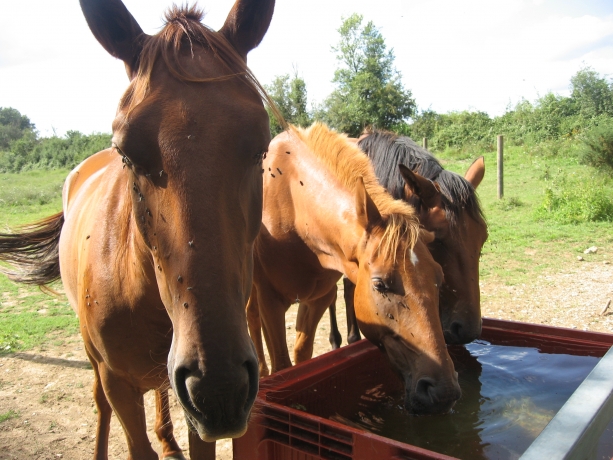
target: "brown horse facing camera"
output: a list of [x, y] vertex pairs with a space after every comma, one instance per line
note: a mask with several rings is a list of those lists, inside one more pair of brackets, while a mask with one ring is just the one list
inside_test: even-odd
[[[433, 257], [443, 267], [444, 281], [440, 293], [440, 313], [445, 339], [448, 344], [461, 344], [468, 343], [478, 338], [481, 332], [480, 290], [479, 283], [479, 259], [482, 247], [488, 236], [487, 227], [475, 191], [484, 177], [485, 169], [483, 156], [474, 161], [463, 177], [443, 168], [436, 158], [409, 138], [385, 131], [376, 130], [365, 133], [357, 144], [370, 158], [379, 181], [395, 199], [404, 199], [418, 211], [421, 225], [435, 234], [435, 239], [428, 246]], [[344, 278], [344, 292], [347, 309], [348, 342], [353, 343], [361, 338], [353, 310], [353, 283]], [[342, 342], [336, 323], [335, 304], [331, 303], [330, 311], [331, 328], [330, 339], [333, 348], [338, 348]]]
[[285, 312], [293, 302], [300, 302], [296, 327], [295, 362], [301, 362], [311, 358], [316, 327], [336, 292], [336, 283], [343, 273], [356, 285], [355, 309], [358, 322], [366, 337], [384, 352], [405, 383], [405, 406], [416, 413], [439, 413], [448, 411], [460, 396], [456, 373], [446, 349], [438, 313], [438, 292], [443, 276], [441, 268], [432, 258], [420, 233], [417, 215], [411, 207], [401, 200], [394, 200], [378, 183], [368, 158], [343, 135], [328, 130], [324, 125], [317, 124], [306, 130], [293, 127], [273, 139], [264, 163], [264, 200], [263, 223], [255, 245], [254, 285], [247, 309], [250, 332], [258, 351], [261, 375], [268, 374], [259, 330], [262, 325], [270, 353], [273, 372], [291, 366], [286, 340]]
[[190, 433], [191, 458], [214, 458], [214, 443], [202, 442], [243, 435], [258, 388], [258, 360], [247, 330], [245, 308], [252, 284], [253, 263], [252, 248], [261, 224], [262, 196], [261, 160], [270, 140], [268, 117], [262, 102], [261, 88], [246, 66], [246, 54], [262, 40], [273, 14], [274, 0], [237, 0], [218, 33], [201, 25], [202, 12], [194, 7], [172, 7], [166, 15], [166, 24], [156, 36], [146, 36], [120, 0], [80, 0], [89, 28], [107, 51], [124, 62], [131, 83], [122, 98], [113, 125], [113, 147], [89, 158], [71, 172], [64, 185], [63, 212], [24, 229], [22, 233], [0, 235], [1, 258], [12, 262], [19, 270], [12, 272], [13, 280], [42, 285], [61, 277], [69, 302], [78, 314], [86, 351], [94, 369], [94, 398], [99, 412], [94, 458], [107, 459], [109, 424], [114, 410], [126, 434], [130, 459], [159, 459], [146, 434], [143, 393], [156, 389], [159, 415], [155, 429], [162, 443], [164, 457], [184, 458], [174, 439], [167, 408], [167, 388], [171, 384], [196, 435]]

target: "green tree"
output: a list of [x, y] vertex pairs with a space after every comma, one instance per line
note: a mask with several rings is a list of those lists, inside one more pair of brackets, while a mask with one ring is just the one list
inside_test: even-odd
[[571, 86], [572, 90], [571, 97], [577, 106], [578, 110], [582, 117], [588, 119], [603, 115], [613, 116], [613, 83], [610, 83], [590, 67], [586, 67], [577, 72], [571, 79]]
[[34, 132], [35, 126], [29, 119], [27, 116], [23, 115], [16, 109], [8, 107], [4, 108], [0, 107], [0, 151], [7, 150], [11, 142], [21, 139], [27, 132]]
[[333, 48], [341, 65], [335, 72], [333, 81], [337, 87], [324, 103], [323, 119], [338, 130], [357, 137], [366, 126], [391, 129], [413, 115], [415, 111], [415, 103], [410, 90], [404, 89], [400, 74], [395, 68], [393, 50], [387, 50], [384, 38], [372, 22], [362, 25], [363, 17], [356, 13], [343, 21], [339, 31], [341, 38], [339, 44]]
[[[303, 127], [309, 126], [312, 122], [312, 118], [307, 108], [307, 94], [306, 83], [296, 73], [292, 79], [289, 74], [276, 77], [270, 85], [266, 85], [265, 89], [276, 105], [286, 122]], [[274, 115], [268, 107], [267, 109], [269, 115], [271, 134], [275, 136], [284, 130]]]

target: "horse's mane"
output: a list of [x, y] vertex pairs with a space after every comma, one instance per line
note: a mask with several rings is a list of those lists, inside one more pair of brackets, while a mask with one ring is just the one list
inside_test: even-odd
[[337, 179], [350, 191], [355, 190], [358, 179], [362, 178], [367, 192], [370, 196], [384, 219], [385, 231], [380, 244], [379, 250], [383, 256], [395, 260], [398, 246], [401, 240], [405, 240], [408, 248], [413, 248], [418, 238], [419, 226], [418, 216], [412, 207], [403, 201], [394, 199], [379, 183], [368, 157], [354, 144], [348, 141], [347, 136], [331, 130], [325, 125], [320, 123], [316, 123], [307, 129], [290, 126], [291, 131], [298, 136]]
[[474, 219], [478, 221], [485, 221], [483, 213], [474, 189], [468, 181], [458, 174], [445, 170], [436, 158], [408, 137], [381, 130], [372, 130], [366, 137], [359, 141], [358, 146], [367, 154], [371, 161], [376, 175], [382, 186], [384, 186], [395, 199], [402, 199], [404, 195], [404, 180], [397, 165], [402, 164], [420, 175], [437, 183], [441, 191], [443, 205], [447, 219], [452, 227], [458, 224], [460, 214], [465, 211]]
[[[128, 114], [145, 99], [150, 89], [151, 75], [155, 64], [160, 56], [171, 74], [181, 81], [201, 83], [226, 80], [237, 77], [242, 79], [271, 109], [282, 125], [286, 124], [276, 106], [246, 64], [244, 60], [222, 34], [216, 32], [201, 22], [204, 16], [204, 11], [194, 4], [190, 7], [173, 5], [165, 14], [166, 23], [159, 33], [145, 38], [139, 60], [138, 71], [121, 103], [128, 103]], [[193, 56], [195, 46], [208, 48], [225, 66], [228, 73], [219, 77], [205, 78], [190, 74], [181, 65], [180, 59], [181, 53], [188, 49]]]

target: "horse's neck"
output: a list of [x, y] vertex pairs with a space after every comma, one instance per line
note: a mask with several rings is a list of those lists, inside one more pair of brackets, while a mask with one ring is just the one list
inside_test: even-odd
[[349, 217], [355, 213], [354, 209], [345, 207], [343, 202], [339, 206], [331, 205], [329, 209], [335, 212], [330, 212], [325, 208], [314, 206], [315, 202], [308, 203], [310, 212], [302, 216], [297, 216], [296, 229], [302, 239], [309, 248], [317, 257], [322, 267], [350, 275], [348, 266], [354, 262], [358, 242], [354, 230], [355, 226]]
[[334, 270], [349, 276], [357, 263], [356, 258], [357, 248], [361, 235], [356, 230], [356, 210], [354, 194], [343, 188], [333, 176], [316, 168], [312, 168], [306, 171], [300, 170], [300, 185], [293, 184], [291, 192], [292, 205], [294, 210], [290, 227], [317, 257], [322, 267], [327, 269]]

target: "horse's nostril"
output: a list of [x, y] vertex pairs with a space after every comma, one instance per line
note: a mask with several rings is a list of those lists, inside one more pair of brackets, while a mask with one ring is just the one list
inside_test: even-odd
[[179, 367], [174, 371], [173, 386], [178, 399], [187, 410], [192, 413], [197, 410], [192, 402], [187, 385], [187, 379], [191, 373], [187, 367]]
[[415, 391], [417, 397], [425, 403], [432, 404], [436, 403], [438, 399], [436, 395], [435, 388], [435, 382], [430, 378], [421, 378], [417, 383]]
[[454, 321], [451, 325], [450, 330], [451, 334], [457, 339], [460, 339], [462, 335], [462, 330], [463, 328], [461, 323]]
[[252, 405], [256, 397], [259, 387], [259, 368], [258, 363], [256, 359], [249, 359], [243, 364], [246, 369], [248, 374], [248, 392], [245, 404], [244, 410], [248, 412], [251, 408]]
[[467, 343], [464, 336], [466, 332], [466, 330], [461, 323], [457, 321], [453, 321], [449, 326], [449, 328], [444, 330], [444, 334], [445, 340], [447, 344], [460, 344]]

